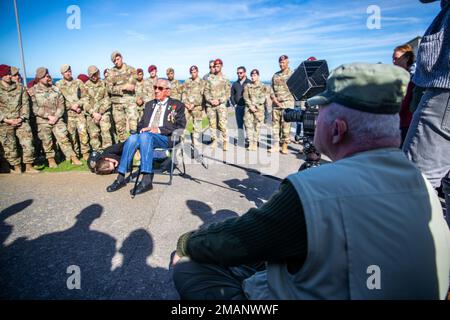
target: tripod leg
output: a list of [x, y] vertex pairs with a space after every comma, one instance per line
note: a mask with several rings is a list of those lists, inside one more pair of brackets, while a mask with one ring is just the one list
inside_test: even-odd
[[140, 171], [141, 169], [139, 165], [138, 170], [138, 171], [134, 185], [132, 193], [132, 198], [136, 197], [135, 196], [136, 190], [138, 183], [141, 171], [140, 173]]

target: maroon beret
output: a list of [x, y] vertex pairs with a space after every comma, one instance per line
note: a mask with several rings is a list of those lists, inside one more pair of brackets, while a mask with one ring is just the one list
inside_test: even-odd
[[218, 64], [223, 65], [223, 64], [222, 60], [218, 58], [218, 60], [217, 58], [214, 62], [214, 65]]
[[79, 74], [77, 78], [78, 79], [82, 81], [83, 81], [83, 83], [87, 82], [89, 79], [89, 77], [87, 75], [83, 74]]
[[307, 61], [316, 61], [317, 59], [313, 56], [312, 56], [308, 58]]
[[153, 71], [153, 70], [157, 70], [157, 67], [154, 65], [152, 65], [148, 67], [148, 71], [149, 73]]
[[284, 61], [282, 60], [287, 60], [288, 58], [288, 56], [287, 55], [283, 55], [279, 57], [279, 62]]
[[3, 76], [9, 75], [11, 74], [11, 70], [10, 66], [3, 64], [1, 65], [0, 66], [0, 78], [5, 77]]
[[32, 88], [37, 82], [37, 80], [35, 79], [32, 80], [27, 83], [27, 86], [28, 88]]
[[193, 70], [197, 70], [198, 72], [198, 67], [195, 65], [194, 65], [190, 67], [189, 70], [191, 73]]
[[143, 69], [142, 68], [138, 68], [137, 70], [136, 68], [136, 73], [143, 73]]

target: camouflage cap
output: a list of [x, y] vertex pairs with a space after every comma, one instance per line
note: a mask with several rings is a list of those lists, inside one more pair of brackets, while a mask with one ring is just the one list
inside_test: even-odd
[[44, 67], [40, 67], [36, 70], [36, 74], [35, 78], [39, 80], [40, 79], [44, 78], [44, 76], [48, 73], [48, 69]]
[[168, 69], [167, 67], [166, 74], [173, 72], [171, 73], [174, 73], [174, 69], [170, 67]]
[[333, 102], [340, 104], [346, 107], [369, 113], [382, 114], [394, 114], [399, 112], [402, 100], [406, 92], [407, 85], [410, 80], [410, 76], [408, 72], [402, 68], [393, 65], [381, 64], [357, 63], [352, 63], [339, 66], [328, 77], [325, 91], [307, 100], [309, 106], [322, 105], [327, 105]]
[[111, 55], [111, 62], [112, 60], [113, 64], [116, 57], [117, 56], [122, 56], [120, 52], [116, 51], [114, 51]]
[[11, 76], [15, 76], [19, 74], [19, 69], [17, 67], [11, 66]]
[[61, 75], [62, 74], [66, 72], [71, 69], [70, 65], [66, 64], [63, 64], [60, 68]]
[[92, 65], [88, 67], [88, 76], [91, 77], [96, 74], [99, 70], [96, 66]]

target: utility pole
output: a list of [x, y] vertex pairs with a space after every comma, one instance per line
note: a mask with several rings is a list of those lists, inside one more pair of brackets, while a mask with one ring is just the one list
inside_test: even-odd
[[23, 83], [25, 87], [27, 84], [27, 77], [25, 63], [23, 50], [22, 41], [21, 35], [19, 18], [16, 0], [14, 0], [14, 5], [16, 21], [17, 29], [18, 33], [19, 51], [20, 49], [21, 59], [22, 65], [24, 78], [23, 79]]

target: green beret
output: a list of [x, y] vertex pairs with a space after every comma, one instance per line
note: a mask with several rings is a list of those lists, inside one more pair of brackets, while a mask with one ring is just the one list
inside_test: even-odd
[[379, 114], [395, 114], [399, 112], [402, 101], [406, 93], [406, 89], [410, 79], [410, 74], [405, 70], [397, 66], [384, 64], [353, 63], [339, 66], [328, 77], [325, 91], [307, 100], [309, 106], [322, 105], [327, 105], [334, 102], [350, 108], [365, 112]]

